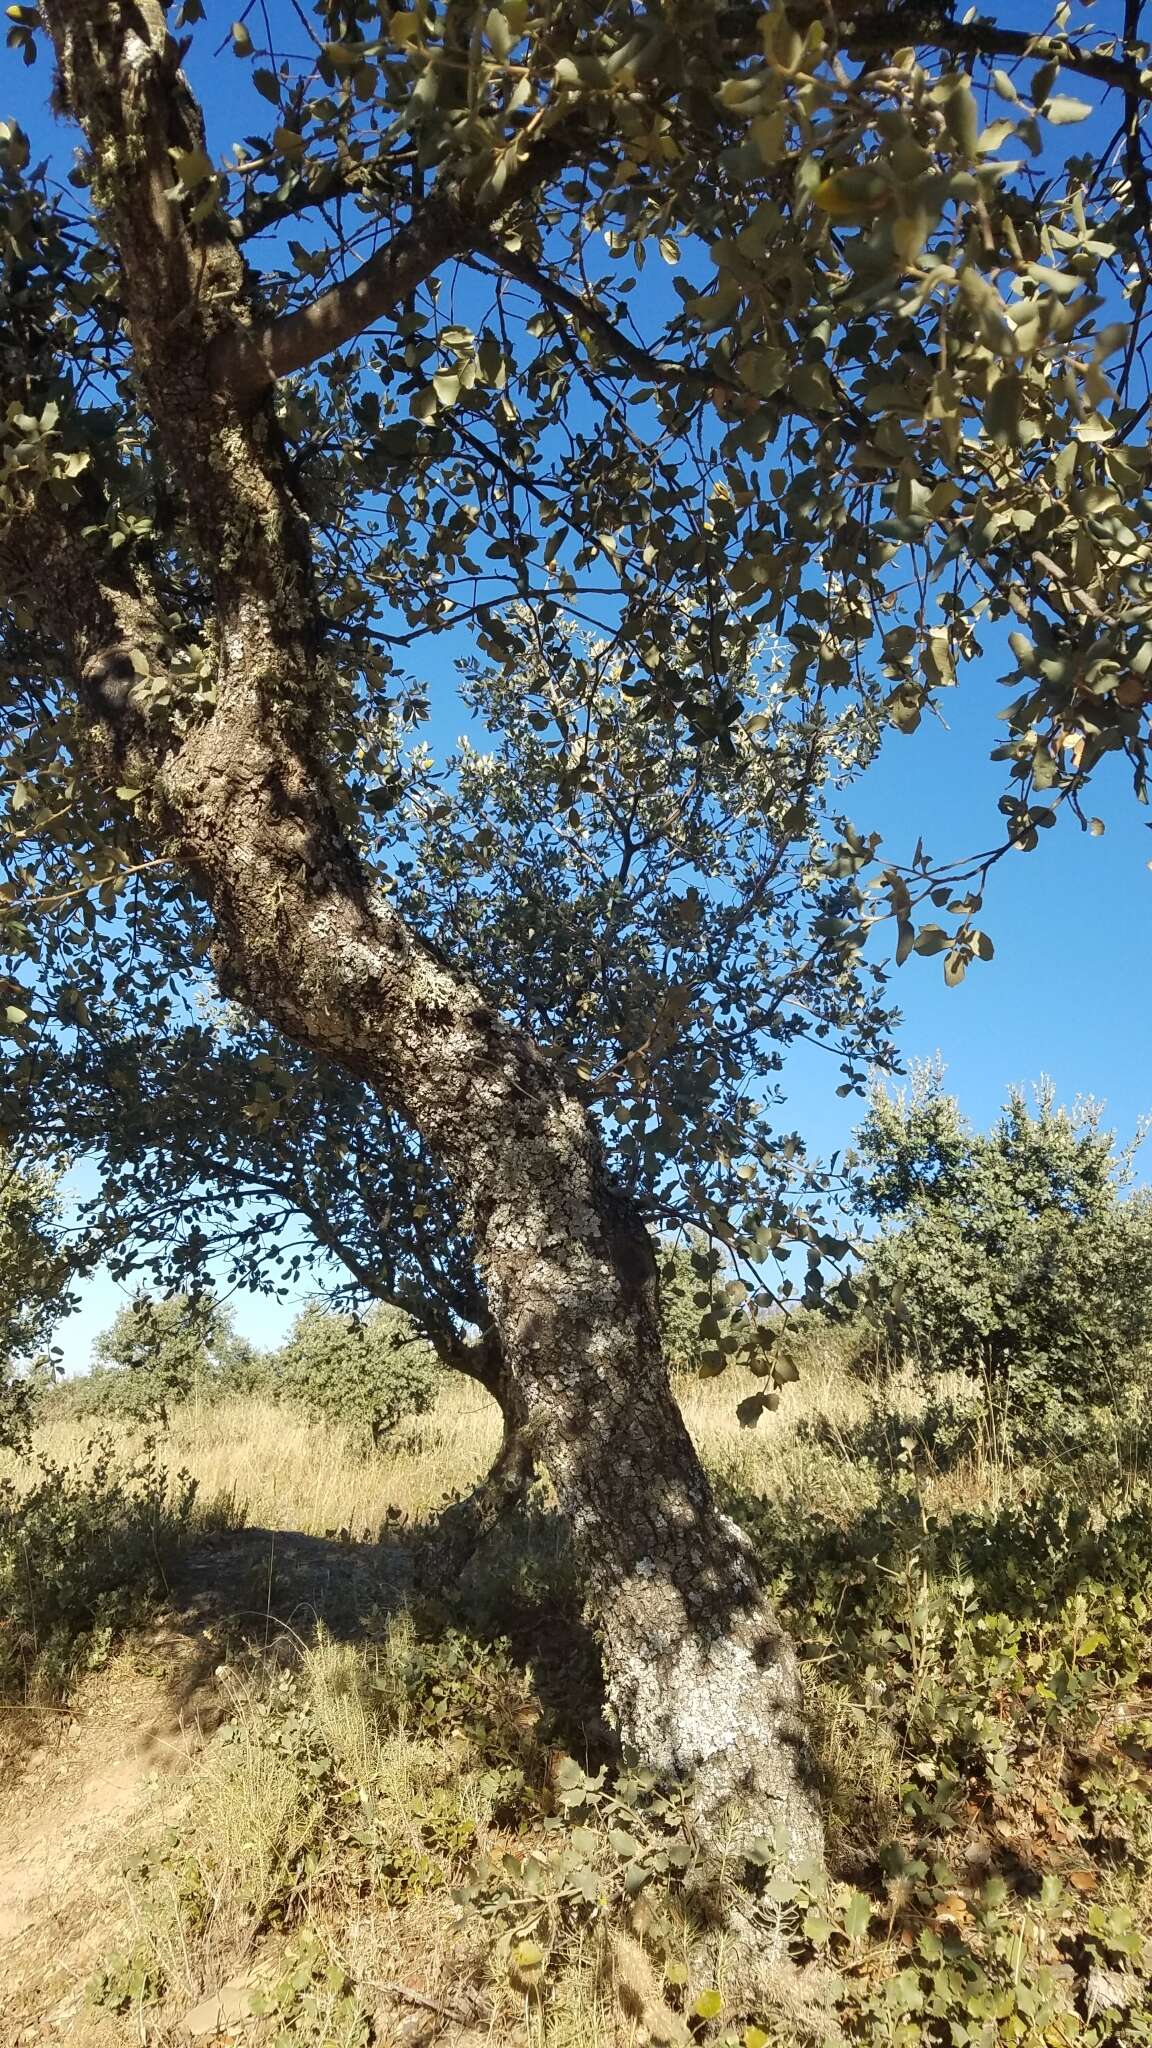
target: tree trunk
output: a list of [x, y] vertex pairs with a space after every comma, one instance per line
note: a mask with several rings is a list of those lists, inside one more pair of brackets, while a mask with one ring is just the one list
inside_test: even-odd
[[609, 1701], [624, 1742], [660, 1773], [692, 1775], [713, 1825], [729, 1801], [743, 1802], [761, 1832], [780, 1831], [791, 1861], [817, 1854], [822, 1834], [805, 1761], [797, 1659], [762, 1594], [747, 1546], [718, 1511], [672, 1395], [660, 1351], [655, 1257], [641, 1220], [608, 1177], [596, 1128], [532, 1044], [498, 1020], [465, 976], [413, 936], [367, 885], [305, 763], [236, 719], [210, 721], [161, 772], [169, 817], [213, 907], [220, 936], [218, 966], [225, 986], [289, 1032], [366, 1078], [387, 1106], [407, 1114], [450, 1173], [488, 1294], [507, 1370], [574, 1537], [603, 1652]]
[[[822, 1831], [805, 1757], [798, 1666], [739, 1533], [719, 1514], [671, 1393], [660, 1350], [655, 1259], [640, 1218], [610, 1179], [594, 1122], [532, 1043], [498, 1019], [469, 978], [405, 926], [365, 872], [345, 823], [351, 804], [334, 775], [328, 726], [343, 700], [325, 647], [306, 523], [296, 502], [269, 396], [271, 375], [243, 259], [218, 211], [182, 208], [172, 194], [173, 158], [203, 148], [203, 125], [158, 0], [43, 0], [67, 96], [84, 123], [98, 169], [100, 206], [117, 244], [138, 382], [182, 499], [182, 543], [213, 581], [214, 700], [183, 702], [170, 657], [168, 605], [152, 587], [146, 554], [107, 556], [49, 494], [41, 493], [0, 535], [0, 572], [62, 649], [88, 722], [89, 766], [104, 788], [130, 787], [154, 851], [180, 865], [213, 914], [221, 986], [291, 1036], [349, 1068], [421, 1134], [454, 1185], [508, 1368], [573, 1535], [603, 1653], [609, 1701], [623, 1741], [659, 1773], [689, 1773], [699, 1785], [699, 1814], [719, 1840], [730, 1801], [793, 1862], [819, 1854]], [[383, 265], [400, 296], [442, 261], [448, 230], [459, 239], [470, 224], [463, 199], [418, 223]], [[315, 315], [299, 326], [300, 361], [335, 344]], [[500, 203], [537, 173], [531, 151], [508, 179]]]
[[452, 1588], [482, 1545], [508, 1517], [524, 1507], [537, 1466], [531, 1418], [517, 1382], [507, 1369], [497, 1331], [491, 1330], [476, 1343], [453, 1346], [442, 1353], [445, 1365], [482, 1385], [501, 1409], [502, 1439], [493, 1464], [469, 1494], [447, 1505], [429, 1531], [417, 1558], [417, 1582], [428, 1591]]

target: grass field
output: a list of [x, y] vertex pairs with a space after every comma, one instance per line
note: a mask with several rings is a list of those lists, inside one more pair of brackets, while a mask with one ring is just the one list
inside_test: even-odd
[[[832, 1890], [818, 1895], [739, 1871], [744, 1930], [659, 1863], [672, 1824], [642, 1785], [619, 1781], [597, 1712], [595, 1653], [580, 1623], [578, 1587], [545, 1493], [458, 1585], [430, 1600], [413, 1594], [408, 1556], [422, 1521], [481, 1474], [498, 1441], [497, 1412], [476, 1388], [455, 1384], [388, 1454], [365, 1458], [341, 1433], [259, 1400], [180, 1410], [155, 1450], [124, 1440], [145, 1476], [121, 1481], [96, 1452], [104, 1509], [82, 1505], [89, 1429], [50, 1421], [36, 1446], [52, 1467], [37, 1528], [50, 1528], [48, 1501], [70, 1501], [69, 1548], [31, 1540], [8, 1567], [24, 1647], [8, 1667], [7, 1778], [0, 1825], [0, 2041], [175, 2042], [189, 2038], [322, 2043], [509, 2041], [572, 2048], [640, 2042], [1042, 2044], [1129, 2048], [1152, 2041], [1152, 1514], [1137, 1428], [1099, 1422], [1087, 1452], [1014, 1465], [959, 1407], [950, 1428], [908, 1389], [876, 1398], [817, 1344], [778, 1412], [749, 1432], [734, 1417], [742, 1388], [728, 1378], [681, 1389], [685, 1416], [725, 1501], [751, 1531], [804, 1656], [829, 1820]], [[75, 1633], [51, 1637], [47, 1617], [86, 1538], [103, 1575], [74, 1594]], [[561, 1793], [563, 1754], [609, 1775]], [[159, 1490], [182, 1469], [198, 1483], [193, 1506]], [[140, 1600], [113, 1593], [118, 1557]]]

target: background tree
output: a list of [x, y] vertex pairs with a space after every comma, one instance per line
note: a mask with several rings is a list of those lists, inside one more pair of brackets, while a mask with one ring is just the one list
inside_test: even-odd
[[[1013, 620], [1005, 844], [1031, 846], [1106, 750], [1127, 750], [1142, 786], [1147, 743], [1149, 505], [1142, 336], [1149, 220], [1142, 134], [1151, 86], [1125, 14], [1109, 38], [879, 7], [847, 23], [804, 0], [719, 13], [692, 0], [652, 19], [615, 4], [571, 17], [523, 6], [394, 14], [321, 4], [305, 55], [294, 10], [233, 38], [251, 85], [252, 139], [220, 162], [181, 63], [201, 64], [198, 0], [173, 20], [195, 34], [187, 54], [155, 0], [46, 0], [13, 24], [29, 56], [42, 18], [84, 149], [65, 191], [10, 124], [3, 141], [5, 373], [0, 584], [5, 596], [12, 1029], [30, 1041], [68, 999], [72, 963], [102, 951], [107, 979], [155, 975], [163, 934], [273, 1028], [346, 1068], [418, 1135], [452, 1188], [506, 1361], [577, 1539], [621, 1731], [657, 1769], [695, 1772], [705, 1824], [737, 1794], [774, 1822], [791, 1859], [819, 1849], [820, 1825], [804, 1765], [796, 1665], [737, 1532], [717, 1513], [669, 1391], [659, 1346], [654, 1255], [640, 1208], [609, 1172], [592, 1104], [466, 967], [408, 921], [370, 826], [392, 791], [397, 732], [424, 701], [398, 664], [419, 638], [465, 627], [501, 670], [536, 651], [580, 686], [565, 616], [588, 605], [611, 630], [632, 695], [701, 748], [756, 750], [733, 678], [765, 624], [787, 641], [793, 689], [885, 690], [888, 719], [911, 726], [988, 629]], [[977, 922], [987, 858], [954, 891], [922, 852], [907, 871], [872, 869], [876, 842], [847, 831], [825, 863], [845, 891], [827, 934], [857, 948], [880, 916], [897, 920], [900, 951], [941, 952], [951, 980], [989, 949]], [[1061, 74], [1111, 107], [1103, 146], [1051, 169], [1043, 140], [1092, 110]], [[584, 721], [565, 714], [565, 785], [579, 788]], [[667, 257], [676, 279], [636, 291], [643, 267]], [[916, 919], [934, 888], [949, 925]], [[990, 89], [1006, 111], [983, 126]]]
[[270, 1376], [275, 1388], [317, 1415], [365, 1435], [377, 1449], [402, 1421], [427, 1412], [434, 1404], [441, 1383], [435, 1353], [420, 1336], [412, 1320], [391, 1306], [380, 1305], [363, 1318], [331, 1312], [321, 1303], [309, 1303], [297, 1319], [284, 1346], [270, 1362]]
[[864, 1260], [865, 1289], [881, 1305], [877, 1337], [881, 1357], [897, 1365], [912, 1362], [928, 1382], [941, 1373], [961, 1371], [979, 1386], [1001, 1434], [1023, 1436], [1038, 1430], [1054, 1441], [1061, 1417], [1081, 1415], [1094, 1404], [1116, 1407], [1147, 1369], [1152, 1332], [1152, 1198], [1145, 1189], [1127, 1193], [1132, 1154], [1118, 1153], [1093, 1104], [1062, 1110], [1048, 1084], [1037, 1090], [1034, 1107], [1014, 1091], [990, 1133], [975, 1132], [943, 1087], [940, 1069], [921, 1069], [909, 1094], [875, 1093], [859, 1136], [862, 1204], [884, 1227]]
[[51, 1336], [56, 1323], [75, 1305], [70, 1286], [75, 1267], [66, 1247], [59, 1193], [59, 1176], [49, 1168], [21, 1162], [7, 1144], [0, 1144], [0, 1445], [23, 1443], [38, 1389], [52, 1380]]
[[209, 1398], [227, 1384], [234, 1368], [245, 1370], [252, 1348], [236, 1337], [229, 1313], [206, 1295], [179, 1294], [160, 1299], [141, 1294], [119, 1311], [109, 1329], [98, 1336], [93, 1347], [94, 1371], [82, 1385], [84, 1404], [97, 1410], [168, 1424], [172, 1407], [198, 1397]]

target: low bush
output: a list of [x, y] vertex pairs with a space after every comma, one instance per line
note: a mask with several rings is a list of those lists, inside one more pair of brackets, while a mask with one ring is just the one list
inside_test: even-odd
[[78, 1674], [103, 1662], [118, 1635], [149, 1613], [166, 1591], [173, 1562], [190, 1535], [208, 1524], [195, 1510], [196, 1483], [186, 1474], [168, 1475], [149, 1444], [129, 1461], [118, 1456], [109, 1437], [96, 1438], [83, 1465], [65, 1466], [40, 1458], [27, 1485], [0, 1477], [0, 1702], [45, 1701], [65, 1695]]
[[500, 1642], [479, 1642], [454, 1630], [426, 1635], [406, 1617], [384, 1625], [377, 1642], [354, 1647], [322, 1636], [309, 1647], [287, 1638], [272, 1657], [238, 1663], [221, 1674], [232, 1696], [232, 1714], [200, 1764], [195, 1809], [129, 1865], [128, 1876], [154, 1940], [143, 1966], [158, 1980], [170, 1975], [189, 1932], [206, 1944], [248, 1943], [266, 1930], [298, 1931], [322, 1912], [345, 1910], [368, 1895], [387, 1907], [419, 1904], [462, 1879], [487, 1832], [497, 1823], [515, 1828], [539, 1810], [548, 1757], [529, 1683]]

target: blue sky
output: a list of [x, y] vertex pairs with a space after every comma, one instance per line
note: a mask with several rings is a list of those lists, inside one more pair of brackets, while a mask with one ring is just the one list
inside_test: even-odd
[[[995, 960], [973, 966], [958, 989], [945, 988], [939, 960], [911, 959], [893, 978], [893, 995], [905, 1013], [899, 1041], [906, 1062], [940, 1053], [966, 1112], [978, 1124], [991, 1119], [1009, 1086], [1051, 1076], [1061, 1100], [1087, 1093], [1105, 1101], [1109, 1120], [1126, 1139], [1152, 1104], [1152, 1077], [1148, 1057], [1152, 962], [1152, 833], [1121, 766], [1107, 762], [1093, 784], [1092, 807], [1107, 825], [1103, 837], [1091, 838], [1065, 817], [1032, 854], [1012, 854], [996, 867], [980, 921], [996, 944]], [[941, 719], [928, 719], [914, 736], [892, 735], [879, 762], [851, 792], [850, 809], [861, 830], [880, 830], [892, 855], [907, 860], [919, 835], [938, 859], [969, 854], [999, 841], [1003, 768], [987, 759], [1000, 734], [995, 715], [1006, 697], [991, 655], [962, 673], [960, 687], [943, 698]], [[836, 1098], [837, 1064], [801, 1046], [786, 1071], [790, 1120], [817, 1153], [846, 1144], [860, 1104]], [[231, 13], [209, 4], [207, 26], [198, 31], [192, 62], [194, 80], [211, 99], [216, 147], [255, 126], [247, 66], [212, 50], [226, 34]], [[45, 114], [48, 75], [43, 64], [27, 72], [10, 52], [0, 52], [0, 115], [20, 118], [38, 151], [59, 150], [67, 137]], [[82, 1309], [58, 1333], [69, 1371], [85, 1365], [93, 1335], [108, 1323], [123, 1297], [106, 1276], [97, 1276], [85, 1289]], [[460, 724], [450, 650], [442, 643], [426, 657], [436, 711], [431, 736], [440, 747], [449, 747]], [[294, 1308], [240, 1295], [234, 1301], [238, 1325], [257, 1342], [278, 1340]], [[1152, 1140], [1143, 1176], [1152, 1180]]]

